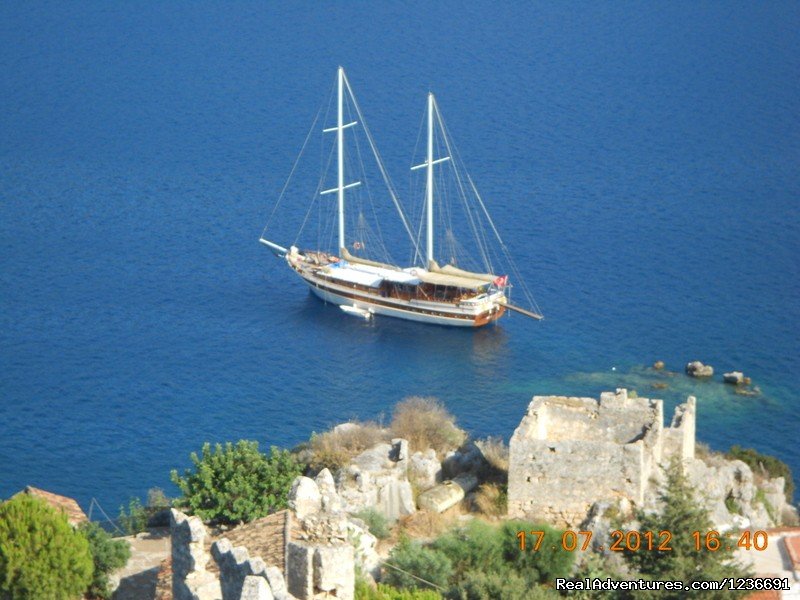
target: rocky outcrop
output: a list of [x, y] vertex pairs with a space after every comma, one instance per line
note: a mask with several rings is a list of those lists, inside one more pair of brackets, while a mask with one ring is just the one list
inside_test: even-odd
[[745, 378], [743, 373], [739, 371], [731, 371], [733, 372], [723, 373], [723, 379], [724, 383], [735, 385], [743, 385]]
[[687, 363], [685, 370], [686, 374], [692, 377], [701, 378], [712, 377], [714, 373], [714, 370], [712, 366], [703, 364], [701, 361], [694, 361]]
[[336, 490], [343, 503], [343, 508], [349, 512], [354, 513], [370, 508], [378, 511], [391, 521], [395, 521], [401, 517], [415, 512], [412, 488], [408, 478], [410, 463], [407, 440], [393, 440], [392, 444], [379, 444], [357, 456], [346, 468], [340, 470], [337, 476]]
[[436, 453], [433, 449], [429, 449], [425, 452], [415, 452], [410, 458], [409, 462], [408, 477], [417, 487], [421, 491], [427, 490], [434, 486], [442, 480], [442, 466], [437, 457]]

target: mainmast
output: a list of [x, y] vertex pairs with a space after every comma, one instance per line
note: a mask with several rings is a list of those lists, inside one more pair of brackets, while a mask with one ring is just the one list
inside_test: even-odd
[[337, 126], [322, 131], [327, 132], [337, 131], [337, 163], [338, 167], [337, 180], [337, 187], [322, 191], [321, 195], [337, 192], [338, 206], [338, 236], [339, 252], [346, 247], [345, 238], [345, 217], [344, 213], [345, 199], [344, 190], [360, 185], [360, 181], [344, 185], [344, 130], [357, 124], [357, 121], [344, 124], [344, 91], [346, 80], [344, 69], [339, 66], [337, 74]]
[[433, 93], [428, 93], [428, 130], [427, 153], [427, 173], [426, 196], [427, 218], [426, 264], [429, 269], [431, 264], [434, 259], [433, 242], [433, 135], [434, 131], [433, 124], [434, 98]]
[[434, 259], [434, 239], [433, 206], [434, 195], [433, 192], [433, 166], [438, 163], [450, 160], [449, 156], [434, 160], [433, 156], [434, 148], [434, 120], [437, 109], [435, 99], [433, 93], [429, 93], [427, 106], [428, 126], [427, 153], [426, 162], [411, 168], [415, 170], [426, 166], [427, 179], [426, 188], [426, 209], [427, 213], [426, 230], [426, 265], [429, 269]]

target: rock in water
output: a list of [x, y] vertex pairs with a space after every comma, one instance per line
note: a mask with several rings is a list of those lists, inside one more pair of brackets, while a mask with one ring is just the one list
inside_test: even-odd
[[664, 361], [658, 360], [653, 365], [653, 369], [656, 370], [660, 371], [664, 369], [665, 365]]
[[725, 373], [723, 375], [723, 381], [726, 383], [736, 385], [740, 385], [744, 384], [745, 377], [742, 372], [736, 371]]
[[692, 361], [687, 364], [685, 370], [687, 375], [698, 378], [713, 376], [714, 372], [713, 367], [709, 365], [705, 365], [700, 361]]

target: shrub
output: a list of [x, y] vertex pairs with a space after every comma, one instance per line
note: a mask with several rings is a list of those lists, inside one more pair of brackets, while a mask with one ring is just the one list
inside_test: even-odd
[[362, 580], [357, 580], [355, 588], [355, 600], [442, 600], [442, 596], [437, 591], [428, 589], [398, 589], [385, 584], [378, 584], [375, 588]]
[[469, 572], [450, 589], [446, 595], [447, 600], [531, 600], [541, 598], [560, 598], [559, 594], [551, 590], [538, 586], [532, 586], [525, 578], [514, 572], [485, 572], [476, 570]]
[[354, 516], [364, 521], [372, 535], [379, 539], [384, 539], [388, 538], [391, 532], [387, 518], [383, 514], [372, 508], [367, 508], [355, 514]]
[[115, 540], [96, 523], [90, 522], [82, 525], [79, 530], [88, 541], [94, 567], [92, 579], [87, 591], [89, 597], [99, 599], [106, 599], [111, 597], [108, 574], [115, 570], [124, 567], [130, 557], [130, 546], [123, 540]]
[[403, 539], [391, 552], [388, 560], [384, 562], [385, 567], [383, 580], [388, 584], [396, 587], [409, 588], [423, 588], [428, 587], [432, 584], [441, 588], [446, 588], [452, 568], [450, 560], [442, 553], [425, 547], [418, 543]]
[[509, 449], [502, 438], [489, 437], [485, 440], [479, 440], [474, 443], [480, 450], [487, 464], [484, 475], [484, 479], [500, 482], [507, 482], [507, 477], [509, 466]]
[[503, 559], [502, 543], [498, 529], [481, 521], [473, 519], [463, 527], [458, 527], [450, 530], [441, 536], [431, 544], [431, 548], [445, 555], [451, 561], [454, 579], [459, 580], [465, 573], [476, 569], [497, 572], [506, 568]]
[[441, 402], [434, 398], [410, 397], [397, 404], [394, 410], [391, 425], [391, 430], [393, 437], [408, 439], [411, 451], [423, 451], [431, 448], [435, 450], [439, 456], [443, 456], [447, 451], [460, 447], [466, 439], [466, 433], [455, 425], [455, 419], [444, 407]]
[[777, 458], [773, 456], [762, 454], [751, 448], [743, 448], [735, 444], [727, 454], [727, 458], [740, 460], [746, 463], [757, 474], [765, 474], [770, 478], [781, 477], [785, 477], [785, 493], [787, 502], [791, 503], [794, 495], [794, 483], [791, 470], [788, 465]]
[[[548, 525], [515, 520], [505, 522], [500, 528], [503, 559], [515, 570], [532, 583], [548, 583], [557, 578], [567, 577], [573, 565], [575, 553], [564, 550], [562, 546], [562, 531], [553, 528]], [[528, 535], [528, 546], [525, 551], [521, 551], [517, 535], [518, 531], [544, 531], [544, 537], [538, 550], [532, 550], [531, 545], [536, 539]]]
[[167, 509], [171, 506], [171, 502], [162, 489], [157, 487], [148, 489], [147, 500], [147, 506], [148, 512], [152, 514], [161, 510]]
[[374, 423], [349, 423], [347, 427], [342, 427], [319, 434], [313, 434], [310, 441], [310, 454], [309, 465], [313, 471], [318, 471], [327, 468], [334, 472], [346, 465], [357, 455], [381, 442], [387, 441], [387, 437], [383, 429]]
[[124, 531], [126, 535], [134, 535], [141, 532], [146, 531], [147, 527], [148, 515], [147, 510], [142, 506], [141, 501], [137, 498], [132, 498], [129, 502], [128, 510], [126, 514], [124, 506], [120, 506], [119, 513], [117, 520], [120, 528]]
[[171, 476], [183, 495], [176, 503], [206, 521], [217, 524], [232, 524], [249, 521], [286, 507], [291, 484], [297, 476], [301, 475], [301, 467], [288, 451], [272, 447], [268, 457], [258, 450], [258, 442], [241, 440], [234, 445], [229, 442], [224, 445], [216, 444], [213, 451], [209, 443], [204, 443], [200, 457], [194, 452], [190, 457], [195, 470], [187, 469], [182, 477], [173, 469]]
[[71, 527], [64, 516], [39, 499], [22, 494], [0, 505], [0, 598], [18, 600], [65, 600], [77, 598], [84, 593], [92, 580], [93, 563], [87, 539]]

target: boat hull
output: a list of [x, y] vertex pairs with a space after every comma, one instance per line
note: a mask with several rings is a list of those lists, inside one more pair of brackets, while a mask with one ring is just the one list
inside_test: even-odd
[[338, 305], [350, 305], [364, 310], [368, 310], [375, 314], [430, 324], [461, 327], [480, 327], [495, 321], [505, 313], [505, 307], [501, 305], [495, 305], [492, 309], [476, 314], [448, 315], [440, 311], [432, 310], [429, 302], [424, 306], [416, 306], [409, 302], [394, 306], [382, 299], [370, 297], [364, 294], [329, 287], [314, 279], [301, 275], [313, 294], [324, 301]]

